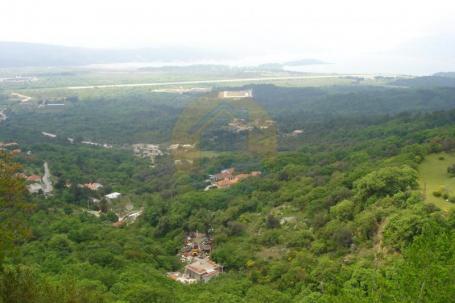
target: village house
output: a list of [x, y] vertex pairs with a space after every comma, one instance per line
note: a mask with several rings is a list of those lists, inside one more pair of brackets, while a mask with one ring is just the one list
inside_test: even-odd
[[121, 193], [115, 192], [105, 195], [106, 198], [110, 200], [116, 199], [120, 197], [121, 197]]
[[83, 187], [89, 189], [93, 191], [97, 191], [99, 189], [103, 187], [103, 185], [99, 183], [95, 183], [96, 182], [92, 183], [89, 183], [83, 184]]
[[43, 187], [41, 183], [34, 183], [27, 185], [27, 190], [31, 193], [38, 193], [43, 190]]
[[208, 258], [208, 257], [203, 259], [198, 259], [192, 263], [186, 266], [184, 274], [190, 279], [194, 279], [198, 282], [207, 282], [211, 279], [219, 275], [223, 270], [222, 266], [218, 264]]
[[26, 177], [26, 180], [30, 182], [40, 182], [41, 180], [41, 176], [37, 175], [33, 175]]
[[291, 132], [291, 136], [298, 136], [302, 134], [303, 134], [303, 130], [302, 130], [299, 129], [295, 130]]

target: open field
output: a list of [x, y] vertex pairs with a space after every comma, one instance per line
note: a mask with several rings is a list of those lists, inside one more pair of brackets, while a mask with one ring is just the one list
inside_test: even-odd
[[450, 165], [455, 163], [455, 154], [438, 153], [427, 156], [423, 163], [419, 166], [419, 182], [421, 187], [424, 192], [425, 198], [428, 203], [432, 203], [446, 211], [452, 208], [455, 208], [455, 204], [444, 200], [442, 197], [435, 197], [433, 194], [434, 191], [438, 191], [444, 188], [449, 194], [451, 196], [455, 195], [455, 178], [450, 178], [447, 172], [447, 167]]

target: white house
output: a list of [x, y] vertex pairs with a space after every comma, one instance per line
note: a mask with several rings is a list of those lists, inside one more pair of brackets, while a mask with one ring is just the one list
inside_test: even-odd
[[121, 193], [115, 192], [111, 193], [104, 196], [108, 199], [116, 199], [120, 197], [121, 195]]

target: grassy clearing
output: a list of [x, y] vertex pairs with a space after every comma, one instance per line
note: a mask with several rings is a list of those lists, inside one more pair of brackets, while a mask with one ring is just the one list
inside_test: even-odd
[[432, 203], [444, 210], [455, 209], [455, 204], [447, 201], [441, 197], [434, 197], [433, 192], [443, 189], [451, 196], [455, 196], [455, 178], [450, 178], [447, 172], [447, 167], [455, 163], [455, 154], [439, 153], [436, 154], [428, 155], [419, 168], [419, 182], [424, 194], [425, 199], [428, 203]]

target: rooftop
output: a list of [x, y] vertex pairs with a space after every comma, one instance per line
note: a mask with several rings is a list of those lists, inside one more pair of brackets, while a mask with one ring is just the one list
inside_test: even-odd
[[203, 259], [198, 259], [192, 263], [186, 266], [186, 269], [199, 274], [210, 274], [214, 272], [219, 271], [220, 267], [221, 266], [207, 258]]

